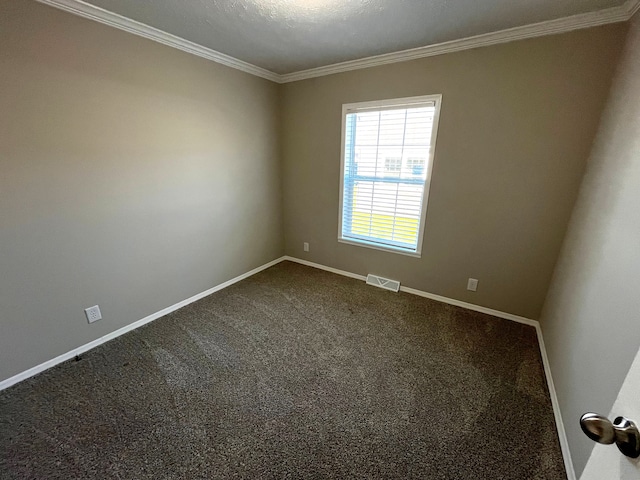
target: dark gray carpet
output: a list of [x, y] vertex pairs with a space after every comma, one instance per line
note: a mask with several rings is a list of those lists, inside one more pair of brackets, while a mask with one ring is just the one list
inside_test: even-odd
[[243, 478], [562, 479], [565, 475], [534, 328], [406, 294], [387, 292], [354, 280], [286, 261], [100, 347], [0, 393], [0, 474], [2, 479], [93, 478], [149, 479]]

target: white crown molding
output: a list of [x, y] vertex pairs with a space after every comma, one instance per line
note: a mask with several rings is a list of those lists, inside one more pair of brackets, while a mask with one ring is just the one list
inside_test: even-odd
[[277, 83], [286, 83], [344, 72], [450, 53], [520, 40], [561, 33], [613, 23], [628, 21], [640, 10], [640, 0], [628, 0], [621, 6], [513, 28], [456, 40], [380, 55], [320, 67], [281, 75], [251, 64], [184, 39], [145, 24], [79, 0], [35, 0], [39, 2], [65, 11], [163, 44]]
[[625, 2], [625, 7], [628, 13], [629, 19], [631, 19], [639, 10], [640, 12], [640, 0], [627, 0], [626, 4]]
[[39, 2], [94, 21], [128, 32], [215, 62], [250, 74], [276, 82], [280, 81], [280, 76], [270, 71], [208, 48], [137, 21], [90, 4], [80, 0], [36, 0]]
[[335, 64], [291, 73], [280, 76], [280, 83], [286, 83], [354, 70], [372, 67], [450, 53], [520, 40], [562, 33], [580, 29], [627, 21], [638, 8], [640, 0], [629, 0], [621, 6], [518, 27], [456, 40], [385, 54]]

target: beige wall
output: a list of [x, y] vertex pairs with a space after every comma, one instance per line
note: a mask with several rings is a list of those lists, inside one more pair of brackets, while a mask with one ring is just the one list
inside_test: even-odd
[[[283, 255], [278, 135], [278, 85], [96, 23], [29, 1], [0, 0], [0, 381]], [[104, 319], [90, 326], [85, 322], [83, 308], [100, 304]]]
[[[625, 24], [616, 25], [506, 44], [291, 83], [283, 86], [283, 144], [286, 254], [361, 274], [374, 273], [400, 280], [406, 286], [532, 318], [538, 318], [565, 231], [626, 29]], [[344, 103], [439, 93], [443, 94], [438, 142], [421, 259], [337, 243], [339, 197], [341, 108]], [[478, 293], [466, 292], [467, 277], [480, 279]], [[311, 244], [311, 251], [306, 255], [302, 247], [305, 240]]]
[[[640, 167], [640, 16], [636, 14], [598, 132], [541, 320], [553, 376], [576, 470], [580, 474], [594, 445], [580, 430], [577, 419], [586, 411], [608, 414], [640, 344]], [[632, 416], [633, 412], [617, 412], [618, 415]]]

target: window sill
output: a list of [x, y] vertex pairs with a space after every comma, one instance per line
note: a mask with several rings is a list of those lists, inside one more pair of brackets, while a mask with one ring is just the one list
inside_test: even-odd
[[368, 248], [386, 252], [408, 256], [416, 258], [421, 258], [421, 252], [412, 252], [394, 248], [392, 247], [386, 247], [373, 243], [364, 241], [360, 241], [342, 238], [343, 237], [338, 237], [338, 242], [350, 245]]

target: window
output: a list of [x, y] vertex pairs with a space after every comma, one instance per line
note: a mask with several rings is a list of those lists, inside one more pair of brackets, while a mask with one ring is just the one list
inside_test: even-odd
[[339, 241], [359, 245], [417, 256], [421, 254], [422, 242], [441, 100], [441, 95], [418, 97], [343, 105], [343, 126]]

